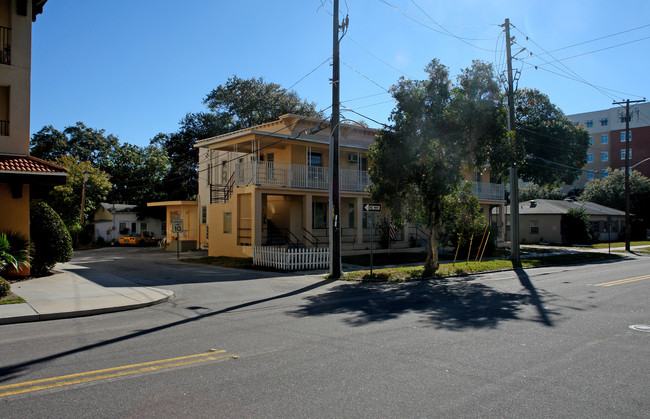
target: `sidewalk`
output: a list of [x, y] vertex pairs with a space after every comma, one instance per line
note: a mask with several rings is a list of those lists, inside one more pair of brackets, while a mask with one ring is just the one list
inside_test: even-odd
[[157, 288], [141, 286], [123, 278], [105, 274], [99, 284], [84, 278], [72, 272], [62, 271], [50, 276], [23, 281], [12, 284], [12, 292], [23, 298], [27, 302], [19, 304], [0, 305], [0, 324], [7, 324], [85, 316], [134, 309], [161, 303], [173, 298], [173, 292]]

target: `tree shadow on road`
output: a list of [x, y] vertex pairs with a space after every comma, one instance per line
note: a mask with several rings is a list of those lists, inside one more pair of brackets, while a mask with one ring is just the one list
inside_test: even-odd
[[[307, 302], [292, 314], [296, 316], [322, 316], [336, 314], [347, 314], [343, 321], [353, 326], [359, 326], [394, 319], [406, 314], [419, 314], [423, 316], [422, 321], [441, 329], [454, 330], [486, 328], [496, 328], [501, 321], [521, 319], [520, 313], [527, 306], [542, 307], [541, 298], [535, 292], [513, 293], [499, 291], [482, 283], [455, 278], [450, 280], [426, 281], [395, 285], [391, 284], [373, 284], [353, 285], [345, 284], [335, 287], [328, 292], [306, 298]], [[546, 311], [541, 323], [547, 326], [553, 326]]]
[[261, 299], [246, 302], [206, 313], [198, 314], [194, 316], [147, 329], [137, 331], [124, 335], [65, 351], [35, 359], [15, 364], [0, 367], [0, 382], [5, 382], [15, 378], [24, 370], [30, 367], [68, 356], [114, 344], [158, 332], [164, 331], [171, 328], [194, 322], [242, 309], [272, 301], [281, 299], [304, 293], [324, 286], [333, 282], [333, 280], [325, 279], [295, 290]]

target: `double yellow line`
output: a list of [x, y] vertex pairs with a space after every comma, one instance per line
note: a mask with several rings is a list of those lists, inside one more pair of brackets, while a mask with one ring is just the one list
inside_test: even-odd
[[593, 286], [598, 286], [607, 287], [624, 284], [650, 279], [650, 275], [645, 275], [643, 276], [642, 276], [631, 278], [624, 279], [613, 281], [602, 283], [596, 284]]
[[213, 361], [229, 357], [238, 358], [234, 355], [224, 353], [227, 351], [222, 350], [186, 356], [166, 359], [110, 368], [67, 375], [2, 386], [0, 386], [0, 397], [66, 386], [124, 376], [189, 365]]

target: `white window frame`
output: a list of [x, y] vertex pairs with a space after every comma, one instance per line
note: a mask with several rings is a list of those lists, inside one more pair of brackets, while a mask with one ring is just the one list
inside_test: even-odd
[[606, 133], [605, 135], [601, 135], [601, 144], [608, 144], [608, 136]]
[[607, 162], [608, 160], [608, 153], [607, 151], [603, 151], [602, 153], [601, 151], [601, 161], [603, 162]]

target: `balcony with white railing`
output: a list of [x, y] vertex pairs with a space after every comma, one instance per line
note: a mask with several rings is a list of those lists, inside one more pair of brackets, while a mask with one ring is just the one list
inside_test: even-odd
[[479, 200], [483, 199], [490, 200], [505, 200], [505, 189], [503, 184], [496, 184], [484, 182], [471, 182], [473, 185], [473, 193]]
[[[267, 162], [260, 161], [235, 164], [235, 186], [255, 185], [267, 187], [282, 188], [313, 189], [327, 190], [329, 186], [329, 168], [287, 163]], [[364, 192], [370, 182], [367, 171], [348, 169], [340, 169], [340, 191]]]

